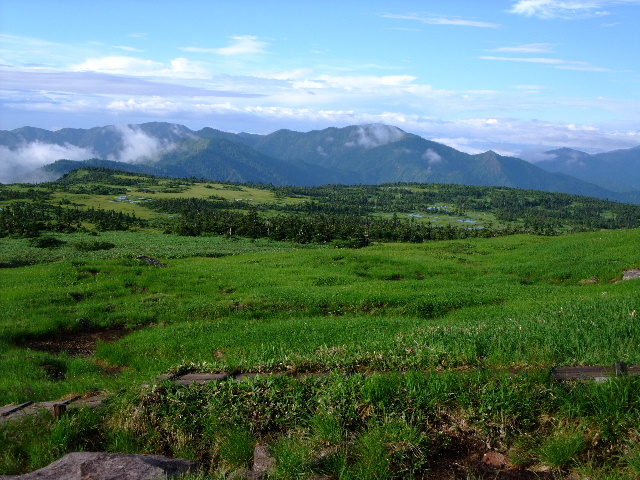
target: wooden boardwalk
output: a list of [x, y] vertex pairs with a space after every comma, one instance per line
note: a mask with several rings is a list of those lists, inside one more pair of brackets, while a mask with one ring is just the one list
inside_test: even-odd
[[44, 411], [49, 411], [55, 418], [59, 417], [69, 408], [78, 408], [87, 407], [98, 408], [109, 395], [98, 395], [96, 396], [86, 397], [74, 396], [60, 400], [43, 402], [27, 402], [17, 405], [11, 405], [0, 408], [0, 422], [11, 420], [17, 420], [30, 415], [34, 415]]
[[[68, 409], [87, 407], [98, 408], [109, 395], [99, 395], [87, 397], [82, 397], [76, 395], [59, 400], [43, 402], [27, 402], [20, 404], [0, 407], [0, 423], [11, 420], [18, 420], [26, 416], [33, 415], [46, 411], [56, 418], [60, 417]], [[616, 377], [640, 376], [640, 365], [628, 365], [618, 362], [614, 365], [606, 366], [592, 366], [558, 367], [550, 369], [550, 373], [557, 381], [590, 381], [603, 382]], [[195, 384], [204, 384], [219, 381], [248, 381], [259, 378], [264, 378], [274, 375], [286, 375], [301, 379], [326, 376], [328, 373], [317, 372], [296, 374], [292, 375], [287, 373], [257, 373], [234, 371], [223, 373], [191, 373], [175, 375], [162, 375], [156, 378], [157, 382], [169, 380], [185, 386]], [[366, 372], [367, 375], [383, 374], [392, 372]], [[522, 370], [513, 369], [507, 371], [515, 375]]]

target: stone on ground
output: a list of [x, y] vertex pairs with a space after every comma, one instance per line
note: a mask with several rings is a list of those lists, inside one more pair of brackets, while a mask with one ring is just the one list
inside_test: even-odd
[[95, 452], [77, 452], [71, 453], [41, 469], [24, 475], [0, 476], [0, 480], [140, 480], [153, 480], [174, 478], [187, 473], [195, 473], [198, 464], [194, 461], [182, 459], [176, 459], [155, 455], [140, 455], [118, 454]]

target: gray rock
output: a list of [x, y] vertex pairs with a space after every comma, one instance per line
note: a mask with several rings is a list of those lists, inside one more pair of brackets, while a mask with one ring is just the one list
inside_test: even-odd
[[143, 255], [139, 255], [138, 257], [137, 255], [137, 259], [145, 262], [151, 265], [162, 267], [167, 267], [168, 265], [152, 257], [147, 256]]
[[198, 464], [194, 461], [182, 459], [172, 459], [167, 457], [154, 455], [137, 455], [85, 452], [76, 452], [69, 454], [47, 466], [39, 470], [22, 475], [6, 476], [0, 475], [0, 480], [155, 480], [173, 478], [188, 473], [195, 473]]
[[259, 474], [265, 474], [271, 472], [275, 467], [275, 459], [271, 450], [267, 445], [257, 444], [254, 450], [253, 471]]
[[240, 469], [242, 470], [237, 470], [231, 473], [227, 478], [230, 480], [261, 480], [266, 478], [266, 473], [262, 472], [257, 472], [252, 470]]

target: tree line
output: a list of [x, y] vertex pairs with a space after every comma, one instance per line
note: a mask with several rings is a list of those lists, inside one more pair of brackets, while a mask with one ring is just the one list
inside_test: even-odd
[[127, 230], [134, 226], [142, 227], [147, 225], [147, 221], [130, 214], [110, 210], [91, 208], [84, 210], [76, 208], [68, 208], [43, 202], [14, 202], [3, 207], [0, 211], [0, 237], [12, 236], [21, 237], [36, 237], [46, 231], [68, 233], [85, 230], [84, 222], [93, 224], [95, 229], [100, 231], [119, 230]]
[[[373, 241], [420, 242], [434, 240], [526, 233], [548, 235], [564, 232], [640, 227], [640, 205], [622, 203], [575, 195], [502, 187], [404, 183], [373, 185], [328, 185], [317, 187], [280, 186], [236, 183], [226, 185], [229, 189], [258, 188], [269, 190], [281, 201], [260, 203], [240, 200], [232, 201], [212, 194], [209, 198], [159, 198], [140, 204], [157, 212], [168, 214], [164, 220], [145, 220], [116, 211], [90, 208], [81, 210], [69, 202], [53, 205], [51, 193], [58, 192], [109, 195], [120, 195], [128, 192], [127, 187], [147, 188], [151, 186], [169, 191], [182, 191], [195, 183], [205, 183], [205, 187], [214, 188], [209, 182], [193, 178], [185, 179], [163, 178], [96, 167], [86, 167], [68, 173], [56, 182], [41, 184], [36, 188], [28, 185], [0, 186], [0, 201], [6, 201], [0, 212], [0, 236], [35, 236], [44, 231], [71, 232], [83, 229], [83, 225], [100, 230], [126, 230], [133, 227], [158, 226], [168, 233], [184, 235], [217, 234], [310, 243], [343, 242], [357, 246]], [[453, 226], [437, 226], [427, 222], [399, 218], [394, 212], [405, 214], [443, 214], [463, 216], [468, 212], [492, 213], [499, 225], [488, 224], [483, 227]]]
[[520, 222], [528, 228], [543, 230], [567, 227], [572, 231], [581, 231], [599, 229], [634, 228], [640, 226], [640, 205], [615, 202], [586, 196], [502, 187], [472, 186], [449, 184], [420, 184], [405, 183], [362, 186], [335, 185], [316, 187], [270, 187], [278, 197], [303, 197], [311, 200], [297, 205], [282, 205], [269, 208], [306, 213], [332, 213], [366, 215], [384, 212], [423, 212], [430, 206], [445, 203], [447, 212], [456, 215], [463, 215], [468, 211], [493, 213], [500, 222]]
[[[278, 241], [290, 241], [300, 243], [324, 243], [339, 242], [351, 247], [360, 247], [368, 245], [371, 241], [388, 242], [423, 242], [437, 240], [447, 240], [474, 237], [486, 237], [519, 233], [535, 233], [531, 230], [513, 226], [502, 229], [497, 229], [490, 226], [481, 228], [450, 226], [435, 226], [430, 223], [419, 222], [412, 220], [402, 220], [395, 216], [391, 218], [382, 218], [354, 215], [344, 215], [320, 213], [311, 215], [279, 214], [272, 216], [261, 215], [255, 207], [247, 212], [229, 209], [200, 208], [182, 210], [180, 219], [176, 222], [166, 222], [165, 232], [181, 235], [194, 236], [205, 234], [213, 234], [254, 238], [267, 238]], [[193, 201], [202, 207], [203, 202]]]

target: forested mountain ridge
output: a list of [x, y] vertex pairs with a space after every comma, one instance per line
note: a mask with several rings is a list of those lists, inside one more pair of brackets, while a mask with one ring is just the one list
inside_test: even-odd
[[610, 190], [621, 192], [637, 190], [640, 183], [640, 145], [638, 147], [594, 154], [590, 154], [577, 150], [566, 148], [558, 149], [546, 152], [548, 158], [535, 164], [548, 171], [563, 173], [600, 186]]
[[[503, 156], [491, 151], [475, 155], [468, 154], [388, 125], [374, 124], [300, 132], [280, 130], [267, 135], [223, 132], [209, 127], [194, 132], [185, 126], [158, 122], [137, 125], [97, 127], [90, 129], [64, 129], [54, 132], [30, 127], [0, 132], [0, 146], [15, 150], [32, 142], [84, 149], [92, 160], [73, 163], [55, 162], [44, 167], [43, 171], [55, 177], [70, 171], [76, 165], [107, 166], [99, 160], [121, 161], [120, 169], [166, 176], [203, 178], [218, 181], [251, 182], [309, 186], [333, 183], [352, 184], [376, 184], [392, 182], [416, 182], [518, 187], [586, 195], [640, 204], [640, 172], [634, 186], [620, 187], [615, 180], [610, 181], [611, 188], [606, 186], [607, 178], [601, 171], [598, 182], [572, 176], [562, 169], [545, 162], [533, 164], [517, 158]], [[628, 174], [627, 179], [636, 180], [634, 176]]]

